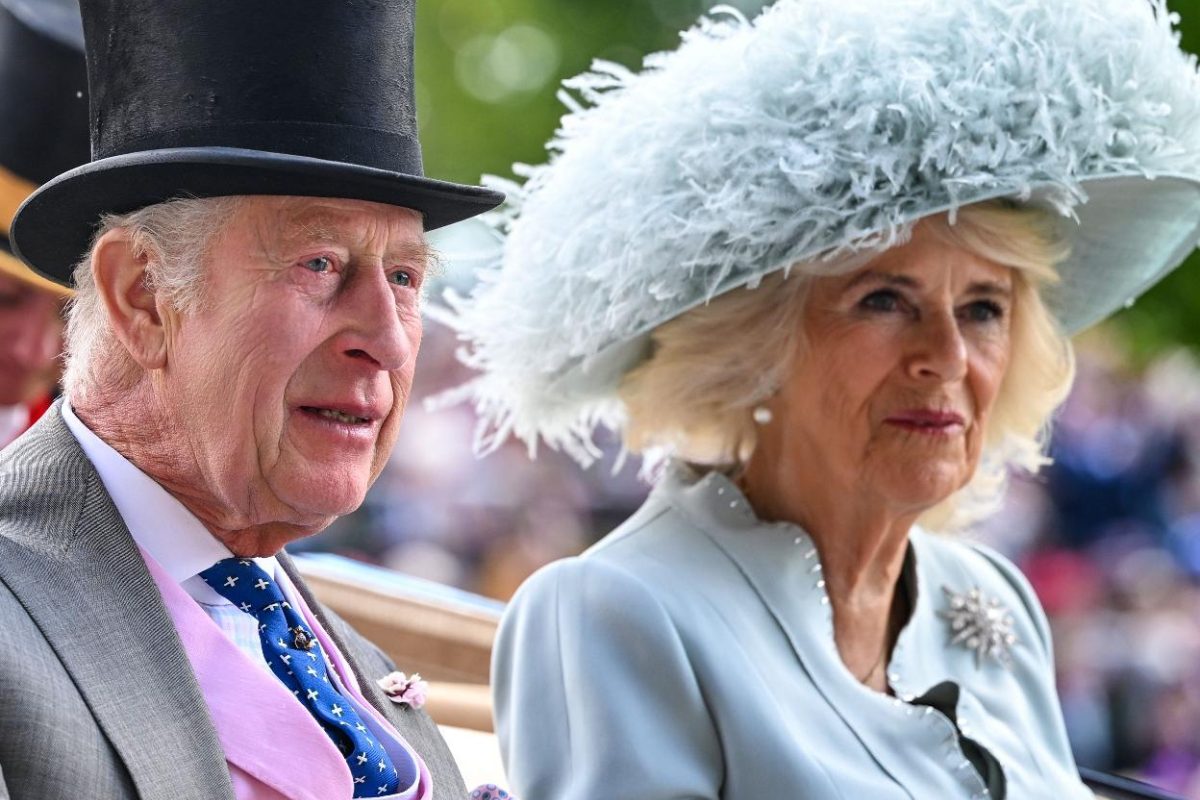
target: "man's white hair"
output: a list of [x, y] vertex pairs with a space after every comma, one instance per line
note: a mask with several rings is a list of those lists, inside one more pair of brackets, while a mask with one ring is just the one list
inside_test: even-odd
[[142, 370], [114, 336], [106, 308], [99, 294], [92, 273], [93, 256], [99, 239], [111, 230], [128, 229], [135, 257], [146, 259], [146, 286], [178, 312], [187, 313], [197, 310], [204, 301], [204, 267], [206, 255], [227, 224], [238, 213], [241, 197], [178, 199], [149, 206], [128, 214], [109, 214], [102, 217], [98, 231], [88, 252], [74, 267], [75, 296], [68, 308], [65, 347], [64, 395], [73, 403], [81, 403], [90, 396], [111, 397], [110, 393], [129, 391], [143, 375]]

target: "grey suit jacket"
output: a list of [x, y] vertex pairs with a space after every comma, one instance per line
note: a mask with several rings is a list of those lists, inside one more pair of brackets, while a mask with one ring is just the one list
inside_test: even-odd
[[[173, 623], [129, 533], [95, 471], [55, 407], [23, 437], [0, 453], [0, 797], [15, 800], [134, 800], [234, 800], [225, 760], [201, 693]], [[435, 725], [425, 713], [390, 703], [374, 681], [394, 668], [387, 657], [313, 599], [286, 555], [281, 563], [354, 668], [365, 694], [427, 762], [438, 800], [466, 797], [464, 781]]]
[[[887, 673], [895, 698], [867, 690], [845, 667], [838, 652], [818, 553], [810, 537], [795, 525], [758, 521], [737, 486], [716, 471], [700, 476], [678, 467], [665, 476], [641, 510], [587, 554], [543, 568], [522, 587], [507, 610], [494, 648], [493, 675], [497, 727], [509, 781], [520, 797], [553, 800], [771, 800], [977, 800], [986, 796], [982, 773], [967, 759], [981, 746], [1002, 769], [1008, 800], [1083, 800], [1093, 796], [1079, 781], [1058, 705], [1047, 622], [1031, 589], [1012, 565], [988, 550], [913, 530], [903, 580], [914, 608], [892, 654]], [[1008, 666], [954, 642], [945, 587], [963, 594], [975, 588], [1010, 612], [1016, 640]]]

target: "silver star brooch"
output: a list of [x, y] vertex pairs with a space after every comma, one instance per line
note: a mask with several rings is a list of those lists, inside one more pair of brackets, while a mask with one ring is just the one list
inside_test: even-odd
[[977, 669], [982, 666], [985, 659], [994, 659], [1005, 667], [1010, 667], [1012, 662], [1012, 648], [1019, 644], [1018, 638], [1013, 631], [1014, 621], [1008, 610], [995, 598], [986, 598], [977, 586], [964, 594], [956, 592], [944, 585], [942, 589], [949, 608], [938, 614], [948, 621], [951, 631], [950, 645], [960, 645], [974, 652]]

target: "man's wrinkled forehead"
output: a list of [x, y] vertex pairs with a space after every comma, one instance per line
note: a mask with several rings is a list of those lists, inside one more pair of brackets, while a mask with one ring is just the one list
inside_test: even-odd
[[410, 209], [369, 202], [320, 198], [264, 198], [268, 203], [259, 218], [257, 227], [260, 239], [269, 253], [276, 255], [318, 244], [338, 245], [367, 250], [369, 254], [392, 260], [428, 262], [433, 252], [425, 240], [420, 214]]

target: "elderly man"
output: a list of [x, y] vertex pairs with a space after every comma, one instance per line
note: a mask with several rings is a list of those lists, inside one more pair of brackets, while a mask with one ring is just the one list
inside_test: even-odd
[[88, 159], [86, 80], [82, 32], [74, 0], [44, 6], [0, 0], [0, 118], [5, 122], [0, 127], [0, 448], [12, 441], [47, 409], [58, 379], [63, 325], [60, 309], [70, 290], [31, 272], [11, 252], [8, 235], [15, 210], [38, 184]]
[[[408, 395], [421, 334], [420, 295], [430, 265], [424, 230], [492, 209], [502, 198], [494, 192], [422, 178], [412, 90], [412, 4], [291, 0], [287, 4], [84, 0], [94, 161], [45, 185], [20, 208], [11, 231], [16, 250], [39, 271], [77, 290], [67, 326], [65, 400], [0, 456], [0, 766], [0, 797], [40, 798], [439, 798], [463, 797], [466, 788], [444, 743], [424, 711], [393, 702], [376, 684], [394, 665], [310, 596], [281, 548], [358, 506], [389, 455]], [[78, 259], [73, 275], [57, 266]]]

